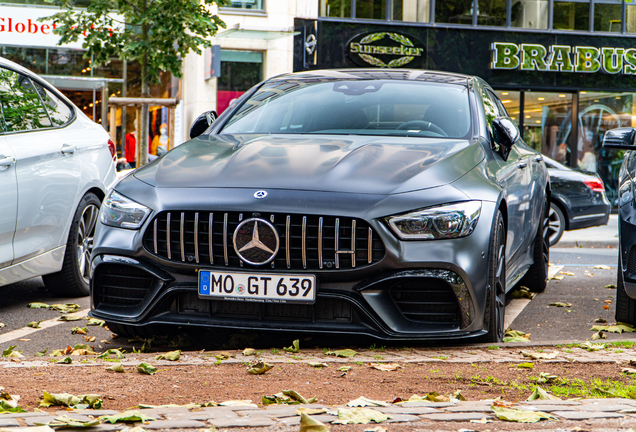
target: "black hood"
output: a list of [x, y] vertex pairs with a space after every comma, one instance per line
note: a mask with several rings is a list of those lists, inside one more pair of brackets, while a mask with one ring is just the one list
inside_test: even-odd
[[160, 188], [257, 188], [380, 194], [384, 195], [431, 188], [450, 183], [467, 173], [485, 157], [481, 145], [464, 140], [368, 136], [288, 135], [205, 135], [182, 144], [152, 163], [134, 172], [136, 178], [152, 186]]

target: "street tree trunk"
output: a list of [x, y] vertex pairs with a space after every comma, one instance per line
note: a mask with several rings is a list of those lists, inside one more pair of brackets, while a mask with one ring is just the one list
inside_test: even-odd
[[[140, 155], [139, 166], [145, 166], [148, 162], [149, 118], [149, 107], [146, 103], [141, 106], [141, 127], [139, 139]], [[150, 97], [148, 73], [148, 56], [146, 52], [141, 65], [141, 97]], [[143, 43], [147, 43], [149, 29], [147, 24], [142, 24], [142, 35]], [[145, 0], [142, 5], [142, 10], [145, 15], [147, 3]]]

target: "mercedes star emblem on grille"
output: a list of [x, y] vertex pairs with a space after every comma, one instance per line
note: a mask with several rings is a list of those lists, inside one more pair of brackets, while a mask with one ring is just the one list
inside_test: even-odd
[[274, 226], [269, 222], [263, 219], [257, 218], [250, 218], [240, 223], [235, 230], [233, 237], [234, 248], [238, 256], [246, 263], [256, 265], [263, 265], [272, 261], [275, 257], [279, 249], [279, 236]]
[[254, 193], [254, 198], [259, 199], [265, 198], [266, 197], [268, 193], [267, 192], [263, 190], [260, 190]]

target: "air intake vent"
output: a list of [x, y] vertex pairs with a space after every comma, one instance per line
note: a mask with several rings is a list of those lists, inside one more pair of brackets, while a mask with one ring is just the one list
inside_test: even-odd
[[253, 268], [257, 267], [242, 262], [233, 248], [233, 234], [239, 223], [248, 218], [260, 218], [271, 222], [277, 230], [280, 240], [280, 249], [275, 259], [265, 267], [286, 270], [347, 270], [369, 266], [381, 260], [385, 253], [384, 244], [365, 220], [344, 217], [261, 213], [172, 211], [160, 213], [151, 223], [144, 236], [144, 247], [152, 254], [171, 261], [203, 265], [224, 266], [230, 268]]
[[410, 321], [443, 324], [460, 324], [460, 309], [454, 293], [449, 284], [441, 279], [431, 278], [405, 278], [391, 287], [390, 294], [397, 307], [406, 319]]
[[132, 307], [140, 305], [152, 285], [154, 280], [153, 276], [141, 269], [131, 266], [119, 264], [103, 264], [98, 266], [93, 277], [93, 286], [96, 302], [96, 306], [104, 307], [113, 306], [128, 306]]
[[627, 274], [632, 275], [636, 275], [636, 246], [632, 246], [629, 253], [627, 270]]

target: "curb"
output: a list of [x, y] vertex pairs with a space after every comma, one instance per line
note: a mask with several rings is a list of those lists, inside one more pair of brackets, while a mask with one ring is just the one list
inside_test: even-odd
[[619, 242], [617, 238], [616, 239], [600, 241], [571, 240], [561, 240], [550, 248], [590, 248], [605, 249], [609, 248], [613, 249], [618, 248]]

